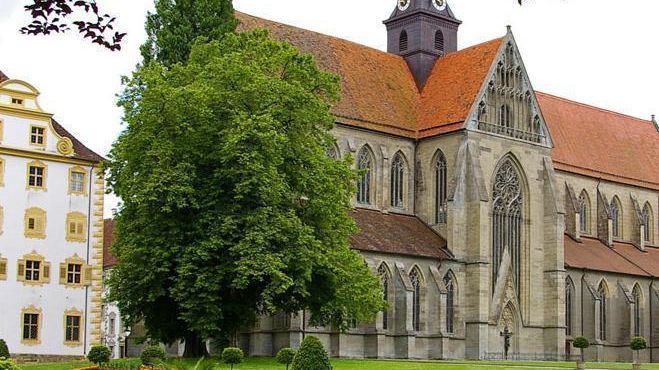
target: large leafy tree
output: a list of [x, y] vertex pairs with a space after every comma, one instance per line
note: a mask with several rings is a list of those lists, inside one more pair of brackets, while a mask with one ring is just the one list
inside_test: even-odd
[[187, 63], [165, 66], [160, 63], [147, 63], [134, 74], [120, 100], [127, 126], [113, 146], [108, 164], [110, 189], [123, 199], [116, 221], [114, 250], [120, 261], [110, 278], [111, 298], [117, 301], [123, 314], [133, 321], [144, 320], [149, 337], [169, 342], [184, 336], [187, 356], [200, 355], [201, 340], [210, 338], [228, 340], [239, 330], [253, 324], [258, 315], [283, 311], [291, 313], [308, 308], [314, 323], [332, 324], [343, 329], [350, 319], [371, 320], [384, 305], [378, 279], [371, 274], [359, 254], [348, 247], [348, 236], [357, 230], [349, 214], [356, 175], [349, 158], [338, 161], [327, 158], [326, 151], [333, 141], [330, 133], [334, 120], [328, 108], [338, 97], [338, 77], [319, 70], [311, 56], [301, 54], [290, 45], [269, 39], [264, 31], [239, 34], [229, 33], [218, 41], [195, 43]]

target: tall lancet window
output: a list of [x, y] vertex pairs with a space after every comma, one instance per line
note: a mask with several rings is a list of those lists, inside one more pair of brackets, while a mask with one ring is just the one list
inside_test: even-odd
[[406, 51], [408, 47], [408, 35], [406, 31], [407, 30], [403, 30], [400, 35], [399, 40], [399, 49], [402, 53], [402, 51]]
[[421, 303], [420, 299], [421, 291], [421, 277], [418, 269], [414, 268], [410, 273], [409, 277], [412, 284], [413, 289], [412, 310], [412, 318], [413, 330], [418, 331], [420, 330], [420, 319]]
[[446, 318], [445, 316], [446, 324], [446, 330], [449, 334], [454, 332], [454, 300], [455, 288], [453, 279], [450, 272], [446, 274], [443, 280], [445, 285], [447, 294], [446, 299]]
[[447, 166], [445, 157], [441, 151], [437, 153], [435, 165], [435, 221], [439, 224], [443, 224], [447, 222]]
[[[382, 286], [383, 294], [383, 300], [389, 304], [389, 274], [386, 268], [383, 263], [378, 269], [378, 273], [380, 277]], [[388, 314], [388, 307], [383, 310], [382, 322], [384, 330], [387, 330], [389, 325]]]
[[444, 36], [442, 31], [441, 30], [437, 30], [435, 34], [435, 49], [442, 52], [444, 51]]
[[598, 295], [600, 299], [600, 304], [599, 311], [600, 315], [599, 330], [600, 340], [606, 340], [607, 338], [607, 289], [603, 281], [598, 288]]
[[634, 311], [634, 336], [639, 337], [641, 336], [641, 310], [642, 306], [641, 297], [641, 292], [640, 288], [637, 284], [633, 289]]
[[511, 111], [509, 106], [504, 104], [500, 106], [499, 113], [499, 125], [504, 127], [511, 128], [512, 126], [512, 118]]
[[590, 203], [587, 195], [584, 189], [580, 195], [578, 201], [578, 206], [580, 225], [580, 233], [589, 233], [589, 224], [590, 220], [589, 219]]
[[566, 329], [566, 335], [571, 337], [572, 333], [572, 329], [573, 299], [573, 289], [574, 289], [572, 281], [569, 277], [565, 284], [565, 307]]
[[358, 169], [364, 172], [363, 173], [357, 184], [357, 202], [361, 204], [371, 204], [371, 194], [372, 172], [372, 156], [368, 148], [364, 147], [359, 153], [357, 160]]
[[654, 224], [653, 225], [652, 211], [648, 202], [644, 206], [642, 213], [642, 221], [645, 228], [645, 233], [644, 238], [645, 242], [652, 242], [653, 238], [654, 230], [653, 228]]
[[400, 153], [397, 153], [394, 157], [391, 167], [390, 192], [391, 206], [397, 208], [404, 208], [404, 188], [405, 166], [405, 162]]
[[492, 281], [495, 286], [505, 249], [510, 253], [514, 284], [519, 295], [520, 289], [521, 263], [521, 242], [523, 197], [520, 177], [511, 159], [506, 159], [499, 168], [496, 174], [493, 189], [493, 210], [492, 223], [493, 237], [492, 260]]
[[612, 226], [612, 233], [614, 237], [620, 237], [620, 206], [618, 198], [614, 197], [612, 201], [610, 206]]

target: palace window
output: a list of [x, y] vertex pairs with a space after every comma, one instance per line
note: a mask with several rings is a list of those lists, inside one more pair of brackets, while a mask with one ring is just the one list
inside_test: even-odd
[[24, 100], [22, 99], [16, 98], [12, 98], [11, 101], [12, 104], [18, 105], [22, 105], [24, 104]]
[[72, 242], [86, 242], [86, 216], [79, 212], [73, 212], [68, 214], [66, 218], [67, 231], [66, 236], [66, 240]]
[[589, 233], [589, 222], [590, 203], [586, 192], [583, 190], [579, 197], [578, 202], [578, 206], [580, 225], [580, 232], [585, 234]]
[[80, 342], [81, 332], [81, 322], [82, 320], [81, 315], [75, 314], [65, 314], [65, 342], [71, 344], [77, 344]]
[[416, 267], [410, 273], [409, 277], [412, 284], [413, 291], [412, 304], [412, 320], [413, 330], [420, 331], [420, 324], [421, 302], [420, 298], [421, 292], [421, 278], [420, 273]]
[[438, 151], [435, 166], [435, 221], [439, 224], [445, 224], [447, 221], [447, 166], [445, 157], [441, 151]]
[[620, 223], [621, 209], [619, 201], [616, 196], [612, 201], [610, 206], [612, 226], [612, 231], [613, 237], [621, 237]]
[[450, 273], [447, 273], [443, 280], [445, 285], [447, 294], [446, 299], [446, 310], [445, 315], [446, 325], [446, 329], [448, 333], [454, 333], [454, 300], [455, 288], [453, 279]]
[[358, 182], [357, 187], [357, 202], [361, 204], [371, 204], [371, 194], [372, 172], [372, 156], [368, 148], [364, 147], [360, 152], [358, 156], [358, 169], [363, 172], [361, 177]]
[[90, 284], [92, 276], [92, 271], [91, 266], [87, 265], [85, 260], [84, 260], [76, 255], [67, 259], [59, 265], [59, 283], [68, 287], [76, 288], [80, 288]]
[[45, 231], [46, 229], [46, 213], [43, 209], [33, 207], [26, 210], [24, 218], [24, 235], [26, 238], [41, 239], [45, 239], [46, 235]]
[[[389, 304], [389, 274], [386, 268], [383, 263], [378, 269], [378, 273], [380, 277], [382, 286], [383, 294], [383, 300]], [[388, 308], [385, 308], [382, 313], [383, 314], [382, 318], [383, 330], [387, 330], [389, 325], [388, 314]]]
[[40, 320], [40, 313], [24, 312], [23, 315], [23, 329], [22, 342], [39, 342], [39, 334], [40, 328], [39, 329]]
[[441, 30], [437, 30], [435, 34], [435, 49], [440, 51], [443, 52], [444, 50], [444, 36], [442, 31]]
[[607, 337], [607, 291], [606, 287], [602, 281], [598, 289], [598, 294], [600, 301], [599, 312], [600, 316], [599, 329], [600, 340], [606, 341]]
[[50, 263], [46, 262], [42, 256], [33, 252], [30, 254], [26, 254], [23, 258], [18, 260], [17, 273], [17, 280], [26, 284], [45, 284], [50, 282]]
[[654, 231], [654, 223], [652, 215], [653, 215], [651, 208], [649, 203], [645, 203], [642, 213], [642, 220], [644, 227], [645, 225], [645, 230], [644, 241], [650, 243], [653, 241]]
[[47, 168], [46, 169], [46, 165], [39, 161], [35, 161], [28, 163], [28, 172], [27, 185], [28, 189], [36, 189], [41, 190], [45, 189]]
[[42, 261], [28, 260], [26, 261], [25, 262], [25, 281], [36, 281], [38, 282], [40, 280], [41, 262]]
[[68, 264], [67, 269], [67, 279], [66, 277], [67, 284], [81, 284], [82, 266], [81, 264]]
[[637, 284], [634, 288], [633, 292], [634, 310], [633, 314], [634, 316], [633, 320], [634, 326], [634, 336], [639, 337], [641, 336], [641, 312], [642, 306], [641, 293], [641, 289]]
[[390, 192], [391, 202], [391, 206], [397, 208], [404, 208], [404, 192], [405, 164], [401, 154], [397, 153], [394, 157], [391, 167]]
[[408, 35], [406, 31], [407, 30], [403, 30], [400, 35], [399, 42], [399, 50], [402, 51], [406, 51], [408, 47]]
[[492, 271], [492, 285], [495, 285], [505, 250], [508, 250], [511, 260], [514, 285], [519, 295], [520, 291], [521, 261], [522, 206], [523, 202], [522, 186], [520, 176], [511, 159], [507, 158], [500, 166], [496, 174], [493, 189], [493, 201], [492, 228], [493, 232], [492, 253], [493, 266]]
[[567, 278], [565, 285], [565, 307], [566, 329], [566, 335], [571, 337], [572, 333], [572, 327], [573, 299], [573, 291], [574, 287], [571, 278]]
[[36, 126], [31, 126], [30, 131], [30, 144], [38, 146], [44, 146], [45, 144], [45, 138], [46, 132], [44, 127]]
[[77, 194], [81, 195], [85, 193], [86, 179], [86, 172], [82, 168], [78, 167], [74, 167], [69, 170], [69, 185], [68, 194]]

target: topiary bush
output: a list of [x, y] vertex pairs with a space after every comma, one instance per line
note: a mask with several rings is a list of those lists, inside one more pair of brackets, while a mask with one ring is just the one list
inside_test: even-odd
[[150, 345], [145, 347], [140, 355], [140, 358], [142, 362], [142, 365], [146, 366], [150, 366], [150, 367], [162, 364], [166, 358], [166, 354], [164, 350], [160, 346], [156, 345]]
[[647, 348], [647, 343], [644, 337], [633, 337], [630, 343], [630, 348], [634, 351], [636, 351], [636, 361], [634, 362], [638, 363], [639, 359], [639, 351]]
[[286, 370], [288, 370], [289, 366], [292, 362], [295, 356], [296, 352], [296, 351], [290, 348], [283, 348], [277, 353], [276, 358], [276, 360], [278, 363], [286, 365]]
[[580, 349], [581, 357], [581, 362], [584, 362], [584, 349], [588, 348], [590, 345], [590, 343], [587, 338], [586, 338], [582, 336], [574, 339], [573, 346]]
[[105, 364], [109, 363], [111, 354], [111, 352], [109, 348], [105, 346], [101, 345], [94, 345], [90, 350], [86, 358], [91, 362], [99, 366]]
[[221, 358], [225, 363], [230, 365], [232, 370], [234, 365], [241, 363], [244, 357], [244, 354], [242, 350], [238, 348], [228, 347], [230, 348], [226, 348], [222, 351]]
[[0, 339], [0, 358], [10, 359], [10, 355], [8, 347], [4, 339]]
[[302, 342], [300, 348], [294, 357], [291, 369], [294, 370], [332, 370], [328, 355], [319, 339], [313, 336], [307, 336]]

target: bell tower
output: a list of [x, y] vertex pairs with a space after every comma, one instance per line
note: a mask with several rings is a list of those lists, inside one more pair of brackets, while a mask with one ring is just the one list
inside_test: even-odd
[[419, 88], [423, 87], [437, 59], [448, 53], [457, 51], [457, 39], [458, 27], [462, 22], [456, 18], [448, 5], [447, 0], [397, 0], [397, 5], [390, 17], [383, 22], [386, 26], [388, 34], [388, 52], [402, 56], [406, 60]]

